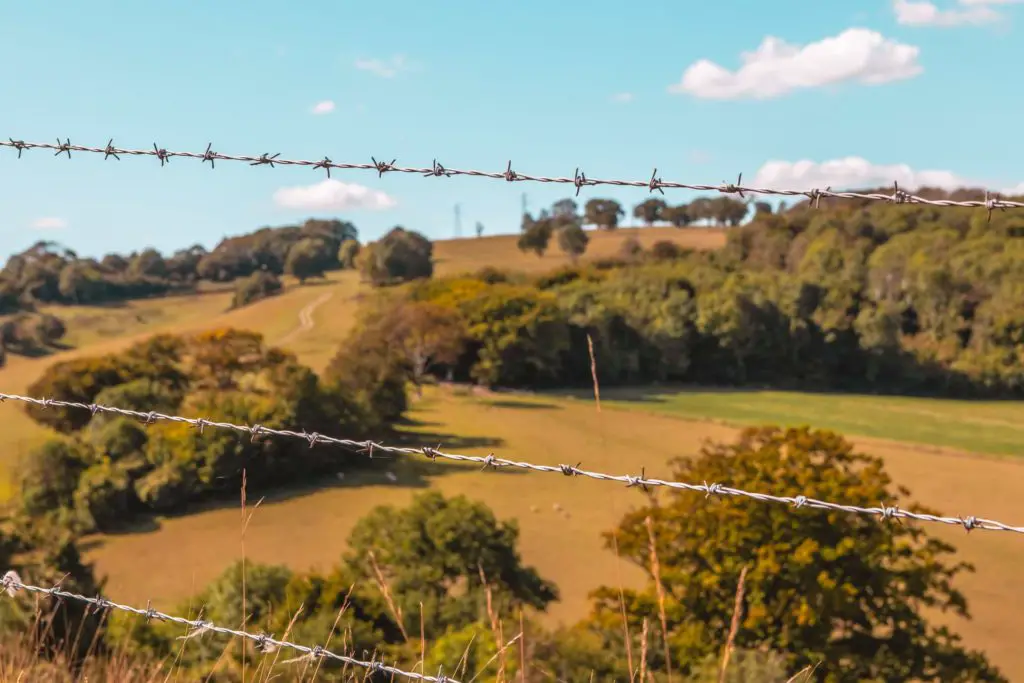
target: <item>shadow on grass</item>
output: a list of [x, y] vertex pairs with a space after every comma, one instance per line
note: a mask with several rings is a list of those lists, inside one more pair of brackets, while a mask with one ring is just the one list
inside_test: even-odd
[[496, 408], [520, 410], [561, 410], [563, 407], [551, 402], [526, 401], [498, 400], [484, 400], [480, 402], [485, 406], [491, 408]]
[[[480, 463], [451, 461], [442, 459], [430, 460], [426, 455], [376, 453], [370, 458], [365, 454], [339, 450], [338, 473], [326, 474], [306, 482], [296, 482], [273, 488], [249, 483], [246, 493], [250, 508], [262, 499], [262, 505], [280, 503], [328, 490], [376, 486], [418, 489], [427, 489], [433, 479], [451, 474], [482, 470]], [[239, 491], [231, 495], [226, 491], [216, 497], [190, 503], [182, 510], [171, 513], [141, 515], [130, 522], [85, 540], [81, 545], [84, 551], [102, 546], [104, 538], [155, 532], [161, 528], [162, 520], [227, 509], [239, 509]], [[439, 447], [450, 454], [472, 449], [490, 449], [503, 446], [504, 440], [487, 437], [465, 437], [438, 432], [398, 432], [389, 436], [385, 441], [389, 445], [408, 448]], [[527, 474], [525, 471], [509, 468], [496, 468], [488, 471], [487, 476]], [[360, 458], [357, 469], [351, 469], [351, 458]], [[420, 427], [426, 425], [410, 419], [406, 421]]]

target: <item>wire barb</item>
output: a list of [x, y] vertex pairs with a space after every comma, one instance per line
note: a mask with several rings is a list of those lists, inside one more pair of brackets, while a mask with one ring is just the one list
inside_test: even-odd
[[495, 172], [445, 167], [434, 160], [429, 167], [406, 167], [397, 165], [397, 160], [379, 161], [371, 156], [371, 163], [334, 162], [326, 156], [319, 160], [285, 159], [278, 154], [232, 155], [213, 152], [211, 142], [204, 152], [171, 151], [154, 145], [152, 149], [131, 149], [114, 147], [112, 139], [104, 148], [71, 144], [68, 138], [51, 143], [34, 143], [10, 138], [0, 141], [0, 148], [6, 147], [17, 151], [19, 160], [25, 150], [42, 149], [54, 151], [54, 157], [66, 153], [69, 159], [72, 152], [94, 153], [119, 159], [120, 155], [157, 157], [163, 166], [173, 157], [183, 157], [210, 163], [213, 169], [215, 160], [243, 162], [251, 166], [301, 166], [326, 171], [329, 179], [333, 170], [357, 170], [377, 172], [379, 177], [391, 172], [419, 175], [425, 177], [443, 177], [465, 176], [514, 182], [523, 181], [572, 185], [578, 197], [582, 188], [592, 186], [630, 187], [665, 194], [664, 189], [674, 189], [733, 194], [745, 199], [750, 195], [806, 198], [817, 208], [821, 198], [829, 198], [902, 204], [918, 204], [942, 207], [982, 208], [990, 215], [997, 210], [1024, 208], [1024, 201], [1003, 200], [996, 193], [986, 193], [984, 200], [929, 199], [906, 192], [895, 183], [890, 193], [835, 192], [830, 189], [787, 190], [743, 186], [741, 173], [735, 183], [695, 184], [661, 180], [655, 168], [648, 180], [597, 179], [589, 177], [578, 168], [572, 177], [528, 175], [513, 170], [510, 159], [504, 170]]

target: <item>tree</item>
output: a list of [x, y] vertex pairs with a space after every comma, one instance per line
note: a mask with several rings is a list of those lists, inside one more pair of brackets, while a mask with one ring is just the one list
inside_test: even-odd
[[755, 216], [770, 215], [774, 212], [770, 203], [765, 201], [755, 201], [754, 204], [755, 212]]
[[657, 198], [649, 198], [635, 207], [633, 214], [635, 218], [642, 220], [645, 224], [649, 226], [662, 219], [662, 216], [667, 206], [665, 201]]
[[278, 276], [266, 271], [258, 271], [248, 276], [240, 279], [236, 283], [231, 309], [239, 308], [280, 293], [284, 288]]
[[588, 236], [581, 226], [574, 224], [563, 226], [558, 231], [558, 244], [560, 249], [568, 255], [574, 263], [586, 250], [589, 240]]
[[620, 219], [624, 214], [624, 210], [616, 200], [595, 198], [588, 201], [585, 206], [584, 213], [584, 221], [605, 229], [613, 229], [617, 227]]
[[749, 211], [749, 205], [747, 201], [735, 199], [728, 196], [722, 196], [711, 200], [711, 210], [716, 222], [720, 225], [727, 224], [734, 227], [740, 224], [746, 216]]
[[461, 628], [487, 615], [487, 587], [491, 590], [490, 605], [494, 614], [515, 615], [520, 608], [543, 610], [558, 597], [556, 585], [540, 577], [534, 569], [523, 565], [518, 549], [519, 529], [515, 521], [499, 521], [486, 505], [461, 496], [446, 498], [436, 491], [417, 495], [407, 507], [380, 506], [358, 521], [348, 539], [344, 565], [360, 584], [377, 586], [380, 574], [384, 576], [407, 633], [419, 633], [422, 617], [426, 638], [436, 638], [449, 628]]
[[294, 244], [289, 250], [284, 267], [284, 272], [298, 279], [302, 285], [306, 279], [314, 277], [323, 277], [325, 271], [336, 257], [331, 251], [329, 244], [323, 240], [315, 238], [306, 238]]
[[551, 213], [552, 217], [561, 218], [566, 218], [574, 220], [578, 220], [578, 205], [572, 198], [567, 198], [556, 201], [552, 206]]
[[528, 223], [524, 220], [524, 228], [517, 241], [517, 247], [524, 252], [532, 251], [539, 257], [543, 256], [549, 245], [552, 234], [552, 230], [550, 220], [546, 219], [538, 221], [534, 221], [531, 219]]
[[343, 269], [352, 269], [356, 267], [356, 260], [360, 252], [360, 245], [358, 241], [354, 240], [345, 240], [340, 246], [338, 254], [338, 260]]
[[[673, 662], [688, 667], [721, 650], [731, 621], [740, 571], [746, 566], [745, 601], [734, 645], [740, 648], [769, 648], [787, 657], [791, 671], [808, 664], [820, 664], [817, 675], [826, 681], [901, 680], [1004, 681], [982, 653], [965, 649], [956, 634], [927, 622], [924, 611], [940, 610], [966, 617], [966, 599], [952, 584], [971, 565], [951, 560], [955, 547], [928, 534], [921, 525], [895, 523], [859, 515], [760, 503], [725, 495], [710, 503], [690, 492], [674, 491], [664, 500], [627, 514], [615, 531], [604, 534], [609, 548], [615, 538], [619, 552], [662, 584]], [[910, 492], [892, 485], [880, 459], [858, 453], [840, 436], [832, 432], [766, 427], [745, 429], [733, 445], [706, 445], [696, 458], [676, 460], [674, 480], [719, 482], [735, 488], [836, 501], [867, 507], [896, 504]], [[620, 616], [623, 609], [633, 621], [659, 622], [659, 600], [653, 585], [640, 591], [625, 591], [625, 605], [619, 606], [619, 589], [608, 587], [597, 590], [594, 622], [609, 628], [608, 639], [621, 638]], [[660, 569], [657, 579], [651, 574], [649, 533], [653, 533]], [[655, 653], [656, 667], [664, 668], [663, 658]], [[900, 508], [924, 510], [904, 502]]]
[[159, 251], [151, 248], [147, 248], [136, 256], [131, 262], [129, 268], [129, 272], [134, 275], [158, 278], [162, 278], [167, 276], [167, 266], [165, 261]]
[[675, 206], [667, 206], [662, 210], [661, 215], [662, 219], [667, 221], [677, 228], [683, 228], [687, 226], [694, 220], [690, 213], [690, 207], [684, 204]]
[[429, 278], [433, 272], [432, 245], [428, 239], [419, 233], [397, 226], [378, 241], [368, 245], [362, 258], [362, 268], [364, 276], [376, 286], [395, 284], [421, 278]]
[[379, 339], [393, 351], [401, 355], [408, 365], [410, 378], [417, 390], [418, 395], [422, 395], [422, 383], [431, 364], [455, 364], [463, 348], [466, 337], [466, 327], [456, 310], [428, 301], [400, 301], [387, 307], [371, 324], [377, 331]]
[[63, 338], [66, 332], [66, 328], [62, 320], [57, 316], [50, 314], [42, 314], [35, 320], [35, 329], [36, 335], [42, 344], [52, 344]]
[[475, 225], [475, 230], [477, 238], [483, 237], [484, 229], [484, 225], [478, 221]]

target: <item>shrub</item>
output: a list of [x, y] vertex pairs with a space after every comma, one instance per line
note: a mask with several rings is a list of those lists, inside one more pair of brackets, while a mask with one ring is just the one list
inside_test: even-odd
[[239, 308], [282, 292], [283, 286], [279, 278], [272, 273], [265, 271], [258, 271], [248, 276], [240, 279], [236, 284], [231, 306], [232, 309]]

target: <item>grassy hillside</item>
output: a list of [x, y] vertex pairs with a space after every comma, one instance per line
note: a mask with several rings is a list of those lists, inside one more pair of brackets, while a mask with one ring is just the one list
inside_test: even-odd
[[[911, 488], [916, 499], [950, 514], [972, 514], [1019, 522], [1017, 502], [1024, 493], [1024, 464], [1010, 458], [981, 458], [921, 448], [920, 444], [1011, 455], [1020, 441], [1020, 404], [804, 395], [779, 392], [659, 392], [651, 395], [605, 389], [600, 414], [586, 394], [576, 398], [461, 395], [438, 389], [416, 404], [411, 416], [423, 439], [460, 452], [505, 456], [552, 464], [582, 460], [585, 467], [616, 473], [668, 474], [667, 460], [694, 452], [704, 440], [729, 440], [736, 429], [711, 420], [739, 423], [768, 421], [834, 427], [850, 434], [859, 446], [885, 458], [895, 479]], [[500, 517], [519, 518], [524, 559], [559, 584], [564, 599], [552, 609], [552, 620], [571, 620], [585, 610], [587, 592], [600, 584], [635, 584], [641, 576], [602, 547], [598, 533], [609, 528], [638, 500], [636, 492], [609, 484], [544, 475], [526, 475], [399, 460], [392, 464], [399, 481], [390, 483], [382, 474], [365, 474], [291, 492], [248, 491], [249, 501], [268, 495], [246, 529], [246, 556], [257, 561], [286, 562], [297, 568], [325, 567], [339, 555], [344, 538], [356, 520], [377, 504], [406, 501], [416, 489], [428, 486], [486, 501]], [[339, 272], [320, 283], [299, 287], [290, 281], [283, 295], [228, 313], [229, 292], [140, 301], [116, 308], [63, 308], [56, 312], [68, 322], [71, 351], [39, 359], [12, 358], [0, 372], [0, 390], [22, 393], [48, 363], [76, 356], [112, 352], [152, 333], [194, 331], [229, 325], [263, 332], [270, 343], [286, 346], [316, 370], [323, 368], [348, 330], [363, 290], [355, 273]], [[212, 578], [241, 554], [238, 507], [226, 504], [183, 517], [162, 520], [137, 533], [90, 539], [86, 547], [99, 572], [110, 577], [108, 593], [127, 602], [168, 607]], [[1024, 655], [1015, 646], [1016, 606], [1002, 591], [1013, 584], [1024, 558], [1024, 545], [1005, 535], [943, 527], [935, 531], [958, 546], [979, 571], [962, 582], [976, 619], [968, 624], [954, 624], [972, 646], [984, 648], [1012, 680], [1024, 676]], [[568, 263], [557, 250], [540, 259], [517, 251], [514, 235], [436, 242], [437, 272], [443, 274], [494, 266], [537, 272]], [[588, 256], [613, 256], [628, 234], [647, 245], [666, 238], [694, 248], [714, 248], [724, 243], [724, 231], [668, 229], [593, 234]], [[9, 463], [45, 434], [16, 407], [3, 406], [0, 465]]]
[[[405, 503], [424, 485], [485, 501], [499, 516], [519, 519], [523, 560], [559, 584], [563, 599], [550, 610], [551, 621], [571, 620], [587, 610], [587, 592], [603, 584], [639, 585], [643, 577], [635, 567], [619, 563], [601, 544], [599, 532], [612, 528], [624, 513], [645, 500], [636, 491], [612, 484], [550, 475], [489, 470], [402, 459], [389, 466], [399, 481], [392, 483], [380, 472], [290, 492], [268, 494], [244, 534], [246, 556], [257, 561], [284, 562], [296, 568], [326, 567], [338, 557], [353, 523], [377, 504]], [[613, 408], [603, 400], [600, 414], [591, 402], [484, 394], [467, 396], [437, 389], [416, 406], [411, 415], [425, 443], [443, 443], [449, 450], [476, 455], [496, 455], [547, 464], [581, 461], [586, 468], [618, 474], [668, 475], [667, 460], [694, 452], [706, 440], [730, 440], [736, 430], [725, 425]], [[227, 504], [192, 515], [165, 520], [139, 533], [98, 539], [87, 547], [100, 572], [110, 577], [109, 591], [123, 600], [168, 606], [208, 582], [241, 554], [238, 505]], [[952, 514], [975, 514], [1014, 521], [1020, 519], [1018, 501], [1024, 493], [1024, 463], [1002, 459], [979, 459], [924, 451], [912, 446], [855, 438], [856, 445], [885, 458], [896, 481], [910, 486], [915, 499]], [[941, 527], [932, 531], [958, 546], [965, 561], [976, 563], [979, 572], [960, 583], [972, 605], [974, 621], [952, 624], [972, 646], [984, 648], [1014, 681], [1024, 674], [1024, 657], [1012, 636], [1017, 619], [1016, 605], [1001, 592], [1014, 584], [1024, 557], [1024, 545], [1008, 535]], [[249, 490], [250, 503], [267, 493]]]

